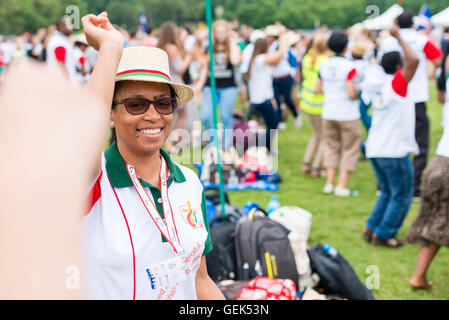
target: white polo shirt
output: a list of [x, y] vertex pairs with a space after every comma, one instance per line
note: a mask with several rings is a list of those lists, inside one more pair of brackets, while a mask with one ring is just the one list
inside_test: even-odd
[[[164, 284], [154, 279], [154, 267], [177, 256], [169, 243], [165, 240], [146, 210], [137, 193], [128, 174], [125, 163], [115, 143], [103, 154], [102, 171], [91, 191], [91, 199], [88, 213], [83, 220], [83, 265], [82, 274], [85, 299], [185, 299], [189, 300], [196, 299], [195, 280], [196, 273], [200, 265], [202, 256], [212, 250], [209, 233], [203, 188], [196, 174], [188, 168], [174, 164], [167, 153], [161, 149], [161, 153], [167, 163], [169, 171], [168, 186], [168, 195], [180, 241], [185, 253], [182, 258], [186, 265], [185, 273], [186, 279], [180, 283], [169, 280]], [[145, 190], [156, 205], [160, 215], [163, 217], [162, 203], [159, 189], [140, 179]]]
[[323, 107], [322, 118], [327, 120], [346, 121], [356, 120], [360, 118], [359, 105], [359, 100], [354, 100], [350, 99], [347, 93], [346, 86], [348, 80], [356, 75], [356, 71], [355, 66], [352, 61], [340, 56], [334, 56], [321, 63], [319, 70], [319, 75], [322, 81], [323, 91], [325, 97]]
[[[366, 156], [369, 158], [402, 158], [412, 154], [419, 154], [419, 149], [415, 139], [415, 109], [413, 100], [409, 98], [410, 90], [403, 76], [402, 71], [398, 71], [394, 76], [384, 73], [378, 84], [377, 88], [370, 88], [373, 90], [377, 89], [371, 100], [373, 109], [372, 114], [372, 124], [369, 130], [366, 146]], [[379, 72], [374, 75], [380, 77]], [[370, 77], [369, 72], [365, 77]]]

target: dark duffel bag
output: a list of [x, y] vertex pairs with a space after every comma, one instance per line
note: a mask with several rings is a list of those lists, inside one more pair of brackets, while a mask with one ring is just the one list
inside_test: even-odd
[[375, 300], [370, 290], [363, 284], [362, 284], [352, 268], [345, 258], [339, 252], [334, 257], [328, 254], [323, 248], [322, 243], [318, 243], [308, 250], [312, 271], [318, 274], [320, 278], [320, 281], [316, 287], [321, 293], [328, 295], [336, 295], [351, 300]]

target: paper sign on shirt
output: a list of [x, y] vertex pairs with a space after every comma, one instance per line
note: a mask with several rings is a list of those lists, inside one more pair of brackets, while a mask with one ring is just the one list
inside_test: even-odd
[[171, 285], [178, 284], [186, 280], [187, 278], [185, 270], [185, 264], [182, 259], [178, 255], [176, 257], [166, 260], [158, 264], [153, 265], [147, 268], [146, 271], [150, 281], [151, 288], [154, 289], [166, 288]]

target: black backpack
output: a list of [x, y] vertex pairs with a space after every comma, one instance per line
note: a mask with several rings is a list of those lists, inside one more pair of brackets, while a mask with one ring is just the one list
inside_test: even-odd
[[324, 294], [340, 296], [350, 300], [375, 300], [370, 290], [364, 285], [360, 281], [352, 268], [343, 256], [338, 253], [336, 257], [330, 256], [322, 247], [321, 243], [318, 243], [308, 250], [312, 272], [318, 273], [320, 280], [316, 288]]
[[218, 216], [209, 222], [211, 240], [213, 248], [211, 252], [206, 257], [206, 262], [209, 276], [213, 281], [218, 282], [229, 279], [234, 281], [236, 278], [236, 261], [234, 237], [235, 235], [235, 228], [240, 215], [232, 214], [227, 214], [225, 217]]
[[[220, 199], [219, 188], [215, 187], [210, 187], [204, 190], [205, 196], [206, 199], [212, 201], [215, 207], [220, 205]], [[225, 191], [224, 193], [225, 203], [228, 204], [230, 203], [228, 194]]]
[[267, 216], [254, 215], [251, 219], [245, 216], [239, 220], [236, 227], [235, 236], [237, 271], [237, 280], [248, 280], [258, 276], [268, 276], [272, 275], [274, 278], [287, 279], [291, 279], [298, 288], [298, 274], [295, 259], [288, 236], [290, 231], [281, 224], [271, 219]]

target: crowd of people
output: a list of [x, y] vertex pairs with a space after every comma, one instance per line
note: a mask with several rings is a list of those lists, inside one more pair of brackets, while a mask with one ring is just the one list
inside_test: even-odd
[[[114, 25], [115, 31], [122, 35], [125, 48], [157, 47], [168, 54], [170, 81], [192, 87], [195, 96], [176, 107], [173, 129], [185, 129], [195, 136], [193, 125], [195, 120], [201, 120], [204, 132], [213, 128], [213, 101], [217, 102], [223, 132], [221, 146], [225, 151], [233, 146], [233, 115], [242, 113], [249, 121], [253, 116], [266, 126], [266, 132], [262, 143], [273, 155], [272, 141], [277, 130], [286, 129], [286, 120], [291, 114], [296, 128], [301, 128], [305, 113], [312, 128], [312, 134], [300, 164], [301, 172], [317, 178], [324, 178], [323, 193], [344, 197], [355, 196], [358, 192], [349, 188], [349, 180], [362, 156], [370, 159], [378, 183], [378, 196], [363, 232], [363, 238], [371, 244], [396, 248], [401, 247], [405, 241], [396, 237], [414, 198], [421, 199], [419, 212], [407, 236], [406, 241], [422, 246], [410, 285], [420, 288], [431, 287], [426, 277], [426, 271], [440, 246], [449, 246], [449, 189], [446, 183], [449, 171], [449, 94], [447, 89], [449, 70], [449, 30], [444, 30], [436, 40], [431, 40], [430, 35], [413, 27], [413, 14], [405, 11], [396, 19], [394, 28], [380, 32], [367, 30], [358, 24], [345, 31], [331, 30], [325, 27], [309, 32], [290, 31], [279, 23], [255, 30], [251, 27], [221, 20], [215, 22], [212, 29], [213, 55], [213, 70], [210, 70], [208, 31], [204, 25], [187, 25], [180, 27], [171, 22], [165, 22], [159, 29], [131, 32]], [[70, 20], [62, 18], [52, 27], [14, 37], [3, 37], [0, 41], [0, 81], [9, 68], [26, 58], [60, 69], [72, 82], [82, 85], [88, 82], [97, 63], [99, 52], [90, 45], [84, 34], [75, 34]], [[444, 133], [438, 145], [436, 156], [428, 164], [429, 142], [429, 120], [425, 105], [429, 98], [429, 80], [432, 76], [437, 79], [439, 101], [444, 104], [442, 122]], [[165, 144], [168, 153], [176, 153], [190, 144], [180, 137], [171, 137]], [[367, 140], [362, 142], [362, 128], [368, 132]], [[123, 100], [129, 113], [133, 106]], [[139, 66], [137, 62], [132, 71], [137, 75]], [[212, 80], [217, 88], [213, 98]], [[119, 86], [115, 90], [122, 91], [127, 89]], [[154, 70], [162, 78], [161, 70]], [[119, 69], [117, 77], [122, 76]]]

